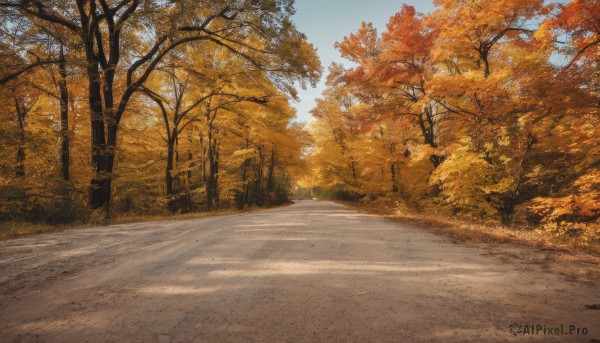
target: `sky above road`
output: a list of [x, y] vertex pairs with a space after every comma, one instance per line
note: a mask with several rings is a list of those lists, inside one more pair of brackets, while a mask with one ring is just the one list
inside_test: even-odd
[[390, 17], [399, 11], [404, 3], [413, 6], [421, 13], [428, 13], [434, 9], [431, 0], [326, 0], [296, 0], [296, 13], [293, 18], [299, 30], [307, 35], [308, 39], [318, 50], [324, 70], [323, 76], [317, 87], [299, 91], [300, 102], [294, 103], [299, 121], [307, 121], [311, 119], [310, 111], [315, 105], [315, 99], [319, 97], [325, 88], [325, 80], [328, 68], [334, 60], [338, 62], [343, 61], [339, 53], [334, 47], [335, 41], [340, 41], [346, 36], [357, 31], [360, 27], [362, 22], [372, 22], [379, 32], [385, 31], [386, 25]]

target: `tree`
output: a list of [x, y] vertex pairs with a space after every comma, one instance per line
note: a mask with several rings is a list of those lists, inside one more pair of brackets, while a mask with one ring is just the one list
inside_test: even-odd
[[[156, 1], [126, 0], [114, 3], [103, 0], [77, 0], [74, 5], [61, 1], [45, 2], [29, 0], [25, 1], [1, 1], [0, 6], [32, 20], [44, 22], [58, 36], [59, 32], [66, 31], [65, 37], [72, 46], [79, 44], [85, 49], [92, 141], [91, 153], [94, 172], [90, 187], [89, 204], [92, 209], [102, 208], [105, 216], [110, 214], [111, 184], [119, 124], [131, 99], [143, 86], [149, 77], [169, 52], [183, 45], [201, 41], [223, 47], [244, 58], [256, 67], [289, 80], [315, 79], [318, 74], [318, 63], [312, 48], [306, 44], [306, 38], [295, 29], [288, 19], [293, 12], [292, 1], [234, 1], [228, 4], [219, 5], [209, 1], [180, 1], [171, 5]], [[143, 26], [152, 28], [143, 40], [133, 32]], [[257, 53], [254, 58], [248, 52]]]
[[[508, 0], [497, 1], [483, 0], [470, 1], [438, 0], [435, 11], [423, 17], [408, 5], [391, 18], [386, 31], [379, 35], [372, 25], [363, 23], [358, 31], [335, 45], [350, 63], [347, 68], [334, 63], [328, 77], [327, 89], [313, 111], [314, 154], [310, 158], [321, 188], [329, 191], [356, 192], [359, 198], [402, 202], [426, 210], [432, 210], [472, 217], [497, 219], [508, 225], [519, 223], [540, 223], [562, 234], [574, 226], [582, 230], [581, 236], [597, 239], [596, 224], [589, 224], [597, 218], [597, 194], [590, 192], [598, 171], [597, 145], [598, 88], [598, 1], [576, 1], [563, 5], [546, 4], [542, 1]], [[392, 179], [392, 187], [382, 187], [380, 180]], [[579, 192], [590, 196], [589, 202], [575, 195]], [[563, 56], [567, 62], [560, 66], [557, 56]]]
[[562, 31], [569, 36], [569, 40], [563, 51], [572, 57], [565, 67], [567, 69], [582, 59], [592, 61], [597, 60], [600, 52], [600, 14], [600, 1], [594, 0], [574, 0], [565, 5], [560, 5], [560, 13], [555, 17], [548, 21], [548, 27]]

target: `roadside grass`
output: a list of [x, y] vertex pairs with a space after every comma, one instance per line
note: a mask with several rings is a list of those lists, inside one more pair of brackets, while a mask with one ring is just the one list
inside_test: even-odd
[[398, 209], [393, 206], [382, 206], [378, 204], [343, 202], [343, 204], [369, 213], [382, 215], [387, 219], [400, 223], [404, 223], [455, 239], [460, 241], [472, 243], [506, 243], [524, 245], [532, 248], [555, 251], [569, 254], [582, 253], [600, 257], [600, 243], [584, 243], [573, 238], [555, 236], [545, 232], [523, 227], [510, 227], [487, 221], [468, 220], [460, 218], [456, 218], [435, 214], [425, 214], [407, 209]]
[[192, 219], [252, 212], [269, 209], [274, 207], [267, 207], [263, 208], [255, 207], [250, 207], [243, 209], [222, 209], [206, 212], [177, 213], [173, 214], [165, 213], [161, 214], [143, 215], [136, 214], [130, 215], [126, 214], [111, 218], [109, 222], [91, 219], [85, 222], [78, 222], [70, 224], [60, 225], [39, 224], [35, 223], [13, 221], [9, 222], [0, 223], [0, 241], [30, 235], [44, 233], [54, 232], [72, 229], [80, 229], [94, 227], [120, 224], [139, 223], [173, 220], [177, 220]]

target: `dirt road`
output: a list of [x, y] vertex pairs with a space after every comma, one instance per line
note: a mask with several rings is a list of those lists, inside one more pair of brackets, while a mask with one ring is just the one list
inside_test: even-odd
[[[495, 257], [487, 256], [482, 248], [453, 243], [449, 240], [417, 229], [403, 227], [375, 216], [360, 214], [331, 202], [299, 201], [295, 205], [267, 211], [211, 218], [124, 225], [68, 231], [21, 238], [0, 243], [0, 342], [363, 342], [473, 342], [534, 341], [589, 342], [600, 338], [600, 311], [587, 309], [583, 305], [599, 303], [600, 292], [597, 286], [569, 281], [562, 277], [544, 272], [534, 265], [504, 262]], [[512, 335], [508, 326], [514, 322], [520, 323], [522, 332], [529, 325], [563, 326], [563, 335]], [[580, 329], [580, 334], [567, 335], [571, 324]]]

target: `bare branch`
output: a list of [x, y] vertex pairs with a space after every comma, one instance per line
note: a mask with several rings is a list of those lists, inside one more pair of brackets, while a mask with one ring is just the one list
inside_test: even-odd
[[37, 18], [50, 22], [58, 24], [70, 30], [75, 33], [80, 34], [82, 29], [75, 23], [65, 18], [53, 13], [48, 12], [46, 7], [42, 1], [24, 0], [23, 1], [13, 2], [4, 2], [0, 3], [0, 7], [7, 7], [20, 9], [26, 13]]
[[28, 65], [18, 71], [12, 73], [5, 76], [0, 79], [0, 85], [2, 85], [14, 79], [24, 73], [39, 66], [51, 64], [56, 64], [60, 62], [60, 60], [45, 60], [41, 61], [38, 61]]
[[600, 43], [600, 39], [590, 43], [581, 49], [577, 54], [563, 69], [567, 69], [571, 67], [585, 52], [588, 49], [593, 46]]

